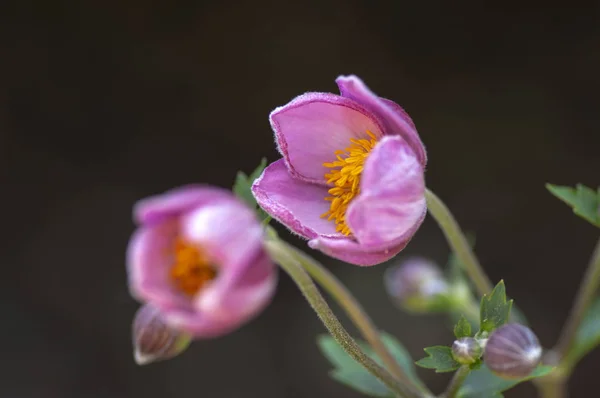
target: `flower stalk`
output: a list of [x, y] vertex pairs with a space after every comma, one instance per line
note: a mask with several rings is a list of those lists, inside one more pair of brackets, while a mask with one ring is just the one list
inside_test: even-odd
[[266, 249], [276, 263], [278, 263], [293, 280], [334, 339], [350, 356], [389, 388], [396, 397], [407, 398], [419, 398], [423, 395], [415, 395], [401, 382], [390, 373], [365, 354], [356, 342], [343, 327], [319, 292], [313, 281], [294, 255], [290, 252], [287, 246], [277, 239], [266, 239], [265, 244]]
[[432, 393], [421, 386], [415, 384], [400, 366], [386, 347], [382, 340], [379, 332], [369, 316], [356, 299], [341, 282], [329, 271], [318, 262], [300, 250], [284, 242], [283, 243], [289, 251], [317, 283], [330, 294], [343, 309], [362, 335], [382, 361], [386, 368], [399, 380], [413, 390], [413, 394], [418, 394], [419, 391], [432, 396]]
[[468, 275], [473, 283], [479, 295], [482, 296], [492, 291], [493, 287], [488, 277], [484, 271], [470, 246], [464, 234], [453, 215], [444, 203], [430, 190], [426, 188], [425, 195], [429, 212], [439, 225], [452, 249], [463, 265], [465, 271]]
[[[568, 356], [574, 344], [577, 332], [585, 316], [586, 312], [594, 297], [600, 283], [600, 239], [596, 246], [575, 301], [573, 308], [560, 336], [559, 341], [555, 350], [561, 361]], [[572, 364], [567, 365], [572, 367]]]
[[463, 365], [456, 371], [446, 390], [439, 398], [455, 398], [457, 393], [467, 377], [471, 370], [468, 365]]

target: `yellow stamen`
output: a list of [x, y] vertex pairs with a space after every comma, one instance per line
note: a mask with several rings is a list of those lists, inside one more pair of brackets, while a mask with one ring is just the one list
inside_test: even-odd
[[176, 238], [173, 250], [174, 260], [170, 272], [170, 276], [177, 289], [189, 296], [193, 296], [208, 282], [215, 278], [216, 274], [216, 270], [202, 250], [195, 245], [191, 245], [180, 238]]
[[325, 179], [328, 184], [333, 184], [333, 187], [328, 190], [329, 196], [324, 199], [331, 202], [329, 210], [320, 217], [335, 221], [336, 227], [336, 231], [349, 236], [351, 232], [345, 221], [345, 215], [349, 204], [355, 196], [359, 194], [359, 187], [360, 179], [364, 166], [364, 162], [377, 142], [376, 136], [367, 129], [367, 133], [370, 139], [351, 139], [351, 145], [344, 150], [338, 150], [333, 153], [336, 155], [337, 161], [324, 163], [323, 166], [331, 169], [329, 173], [325, 174]]

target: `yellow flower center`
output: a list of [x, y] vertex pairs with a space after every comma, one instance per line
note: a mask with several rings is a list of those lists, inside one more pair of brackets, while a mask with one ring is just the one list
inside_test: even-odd
[[360, 191], [359, 184], [365, 161], [374, 147], [377, 143], [376, 135], [367, 130], [370, 139], [350, 139], [352, 144], [344, 150], [339, 150], [335, 152], [337, 160], [330, 163], [323, 163], [323, 166], [331, 169], [329, 173], [325, 174], [325, 178], [328, 184], [332, 184], [335, 186], [328, 190], [329, 196], [324, 199], [331, 202], [329, 210], [320, 217], [335, 221], [336, 227], [336, 231], [348, 236], [352, 233], [345, 220], [346, 211], [351, 201]]
[[209, 260], [205, 253], [195, 245], [191, 245], [180, 238], [176, 238], [174, 246], [174, 261], [170, 270], [170, 276], [177, 289], [189, 296], [193, 296], [208, 282], [212, 280], [216, 277], [216, 270]]

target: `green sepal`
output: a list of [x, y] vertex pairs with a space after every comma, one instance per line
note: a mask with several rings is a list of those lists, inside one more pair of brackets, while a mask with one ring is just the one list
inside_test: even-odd
[[507, 301], [505, 285], [503, 280], [501, 280], [492, 291], [489, 295], [484, 295], [481, 300], [480, 313], [480, 329], [478, 333], [486, 332], [488, 333], [503, 325], [508, 322], [513, 301], [511, 300]]
[[431, 346], [423, 349], [428, 355], [428, 356], [417, 361], [416, 364], [421, 367], [429, 369], [434, 369], [436, 373], [450, 372], [459, 368], [462, 365], [454, 359], [451, 348], [446, 346]]
[[580, 217], [586, 220], [596, 226], [600, 228], [600, 186], [596, 191], [582, 184], [578, 184], [574, 187], [553, 185], [554, 184], [546, 184], [546, 188], [555, 196], [573, 208], [573, 212]]
[[253, 183], [263, 172], [267, 164], [267, 159], [263, 157], [258, 167], [248, 176], [243, 171], [238, 171], [232, 191], [235, 195], [246, 203], [257, 212], [258, 217], [267, 225], [270, 220], [270, 216], [259, 207], [252, 193], [251, 188]]
[[472, 332], [471, 324], [470, 323], [464, 316], [465, 315], [461, 315], [457, 323], [454, 328], [454, 334], [457, 339], [459, 339], [465, 337], [470, 337]]
[[494, 398], [503, 397], [502, 392], [506, 391], [520, 383], [539, 377], [548, 375], [555, 367], [540, 365], [529, 375], [525, 378], [508, 380], [499, 377], [495, 375], [488, 369], [486, 365], [481, 365], [479, 369], [473, 370], [467, 377], [457, 394], [457, 398]]

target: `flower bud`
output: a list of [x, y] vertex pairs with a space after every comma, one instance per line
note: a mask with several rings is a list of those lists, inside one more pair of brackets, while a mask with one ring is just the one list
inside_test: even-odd
[[493, 373], [503, 378], [522, 378], [527, 376], [534, 370], [541, 360], [542, 353], [542, 349], [536, 336], [529, 328], [519, 324], [507, 324], [497, 329], [491, 333], [484, 350], [484, 362]]
[[388, 293], [400, 307], [413, 312], [427, 312], [439, 310], [443, 310], [448, 303], [447, 297], [449, 292], [449, 287], [440, 269], [432, 262], [423, 258], [415, 257], [407, 260], [396, 266], [391, 267], [386, 270], [384, 278], [385, 282], [385, 286]]
[[465, 337], [454, 341], [452, 348], [452, 352], [454, 359], [458, 362], [462, 364], [471, 364], [476, 362], [480, 358], [482, 354], [482, 350], [481, 346], [477, 340], [471, 337]]
[[134, 349], [134, 359], [138, 365], [142, 365], [172, 358], [182, 352], [188, 347], [191, 340], [188, 335], [170, 327], [165, 323], [160, 313], [156, 308], [149, 305], [143, 305], [137, 312], [134, 318], [132, 329], [132, 333]]

